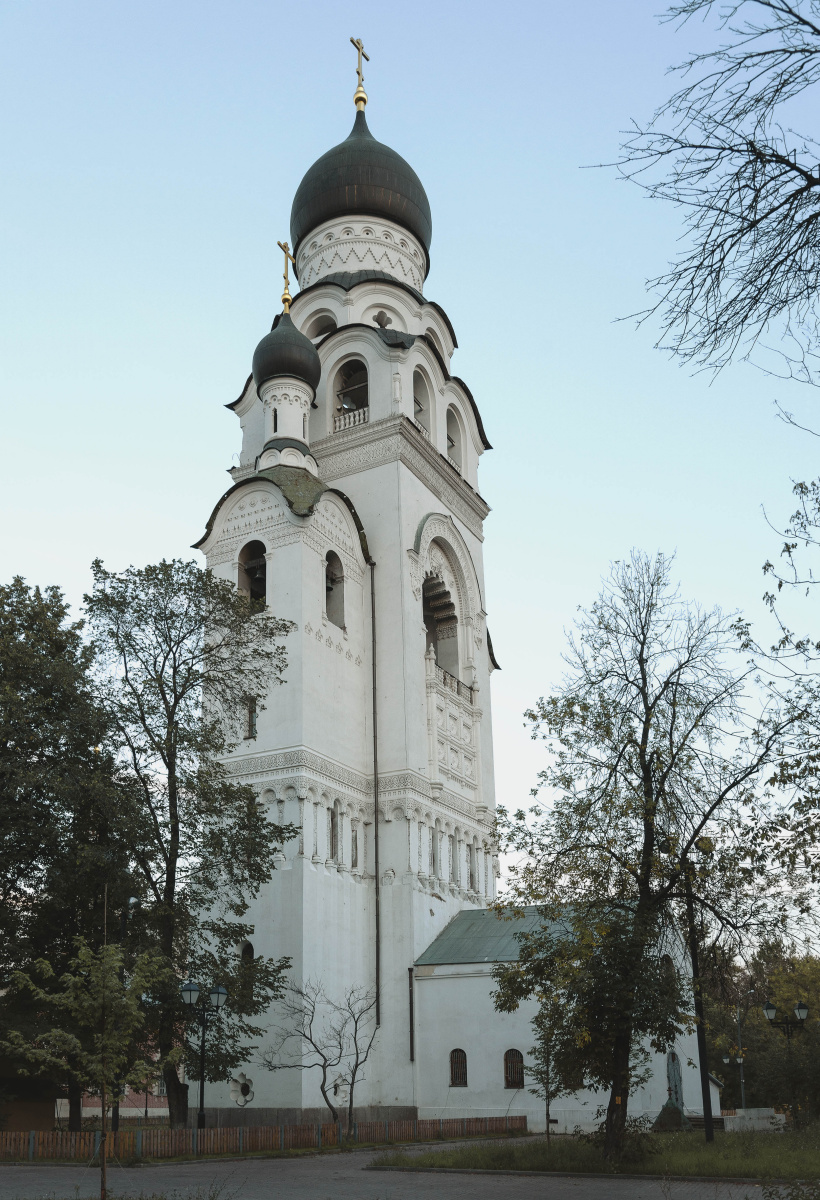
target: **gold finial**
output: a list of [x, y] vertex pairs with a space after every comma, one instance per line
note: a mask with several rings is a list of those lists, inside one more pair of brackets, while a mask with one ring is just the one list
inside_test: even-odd
[[355, 39], [351, 37], [350, 41], [358, 52], [358, 62], [357, 69], [358, 85], [354, 97], [354, 101], [357, 111], [364, 111], [368, 98], [363, 86], [363, 74], [362, 59], [370, 61], [369, 57], [364, 50], [362, 39]]
[[285, 257], [284, 264], [284, 272], [283, 277], [285, 286], [283, 294], [281, 298], [283, 305], [285, 314], [289, 314], [289, 311], [292, 298], [289, 292], [289, 264], [293, 263], [295, 267], [295, 257], [290, 253], [290, 249], [288, 243], [277, 242]]

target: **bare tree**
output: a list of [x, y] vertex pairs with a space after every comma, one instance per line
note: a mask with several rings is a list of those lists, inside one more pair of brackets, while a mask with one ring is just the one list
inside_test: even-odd
[[354, 1090], [358, 1081], [364, 1077], [363, 1070], [374, 1044], [378, 1028], [375, 1021], [376, 991], [355, 987], [347, 992], [344, 1001], [336, 1007], [339, 1014], [344, 1020], [348, 1050], [344, 1076], [349, 1089], [347, 1127], [349, 1134], [353, 1123]]
[[[606, 1120], [606, 1157], [618, 1158], [623, 1144], [628, 1097], [641, 1080], [647, 1044], [664, 1051], [686, 1024], [683, 973], [674, 967], [683, 934], [691, 952], [700, 1057], [705, 1068], [706, 1054], [697, 949], [704, 932], [736, 947], [767, 932], [786, 929], [806, 900], [787, 865], [757, 853], [750, 831], [774, 818], [777, 806], [763, 791], [764, 774], [781, 761], [797, 715], [766, 704], [756, 720], [748, 712], [756, 686], [752, 670], [731, 663], [738, 649], [735, 618], [684, 603], [670, 583], [670, 559], [637, 554], [615, 565], [592, 609], [581, 613], [566, 658], [568, 672], [562, 688], [527, 712], [534, 738], [544, 738], [550, 757], [539, 781], [547, 796], [527, 812], [499, 813], [500, 833], [521, 859], [510, 868], [510, 885], [501, 905], [539, 905], [543, 927], [516, 936], [521, 945], [519, 962], [496, 969], [496, 1007], [509, 1012], [526, 996], [562, 997], [549, 1068], [556, 1079], [581, 1074], [594, 1087], [611, 1090]], [[708, 1082], [703, 1078], [704, 1112], [709, 1114]]]
[[[685, 249], [663, 274], [648, 282], [658, 301], [638, 317], [661, 316], [660, 344], [688, 362], [718, 370], [740, 356], [774, 373], [820, 384], [820, 315], [817, 302], [820, 268], [820, 148], [814, 138], [783, 125], [789, 103], [820, 81], [820, 0], [681, 0], [671, 5], [661, 20], [685, 25], [696, 16], [706, 18], [714, 11], [725, 38], [716, 48], [691, 55], [674, 70], [685, 82], [644, 126], [635, 122], [618, 166], [625, 177], [641, 185], [652, 198], [669, 200], [684, 209]], [[778, 367], [764, 351], [776, 353]], [[765, 345], [771, 335], [779, 345]]]
[[363, 1077], [363, 1070], [373, 1047], [377, 1031], [375, 1020], [376, 992], [360, 988], [348, 989], [340, 1002], [328, 996], [321, 982], [308, 980], [302, 985], [290, 984], [283, 1000], [279, 1002], [280, 1022], [272, 1029], [272, 1040], [261, 1056], [261, 1063], [268, 1070], [296, 1069], [318, 1071], [320, 1091], [335, 1123], [340, 1119], [335, 1102], [340, 1085], [346, 1085], [348, 1091], [347, 1129], [352, 1129], [355, 1086]]

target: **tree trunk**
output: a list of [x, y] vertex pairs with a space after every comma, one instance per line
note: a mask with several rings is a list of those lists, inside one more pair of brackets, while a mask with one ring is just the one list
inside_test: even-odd
[[76, 1082], [68, 1082], [68, 1101], [69, 1105], [68, 1128], [69, 1132], [80, 1132], [82, 1125], [82, 1099], [83, 1091], [81, 1086]]
[[609, 1162], [617, 1162], [622, 1155], [626, 1122], [629, 1084], [629, 1062], [631, 1043], [631, 1033], [622, 1033], [615, 1036], [613, 1050], [613, 1084], [606, 1116], [606, 1122], [604, 1156]]
[[684, 881], [686, 900], [689, 947], [693, 974], [693, 983], [694, 1003], [697, 1022], [697, 1040], [704, 1121], [705, 1141], [710, 1142], [714, 1141], [714, 1128], [711, 1104], [711, 1089], [709, 1077], [705, 1031], [705, 1016], [698, 959], [698, 947], [690, 869], [689, 864], [684, 865]]
[[172, 1129], [183, 1129], [188, 1127], [188, 1084], [180, 1081], [175, 1068], [167, 1064], [163, 1071], [163, 1077], [165, 1081], [169, 1115], [169, 1124]]

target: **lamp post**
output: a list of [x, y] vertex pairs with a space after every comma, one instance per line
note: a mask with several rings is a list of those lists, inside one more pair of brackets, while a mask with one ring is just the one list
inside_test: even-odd
[[221, 986], [212, 987], [206, 1003], [204, 997], [200, 1000], [201, 989], [196, 982], [189, 980], [181, 985], [180, 991], [184, 1004], [199, 1015], [201, 1026], [199, 1107], [197, 1128], [205, 1129], [204, 1089], [205, 1081], [205, 1059], [207, 1022], [209, 1009], [218, 1010], [224, 1005], [228, 997], [227, 990]]
[[764, 1014], [772, 1026], [783, 1031], [787, 1039], [789, 1053], [791, 1053], [790, 1047], [791, 1039], [794, 1033], [803, 1029], [808, 1015], [808, 1006], [803, 1002], [798, 1002], [793, 1010], [796, 1020], [792, 1021], [788, 1018], [776, 1020], [777, 1010], [775, 1005], [768, 1000], [763, 1006]]
[[[734, 1056], [734, 1061], [739, 1065], [740, 1071], [741, 1105], [741, 1109], [745, 1111], [745, 1091], [744, 1068], [744, 1057], [741, 1052]], [[733, 1056], [729, 1054], [723, 1054], [723, 1063], [729, 1065], [732, 1061]]]
[[796, 1020], [791, 1020], [787, 1017], [777, 1021], [777, 1007], [769, 1000], [763, 1005], [763, 1013], [772, 1026], [781, 1030], [787, 1038], [787, 1049], [789, 1064], [789, 1076], [792, 1099], [792, 1111], [793, 1121], [797, 1124], [797, 1110], [791, 1056], [791, 1041], [793, 1034], [803, 1030], [805, 1022], [808, 1016], [808, 1006], [802, 1001], [798, 1002], [793, 1010]]
[[[120, 945], [123, 950], [126, 941], [129, 916], [135, 907], [140, 904], [140, 898], [131, 896], [128, 901], [127, 905], [120, 914]], [[120, 1088], [119, 1081], [115, 1081], [114, 1090], [115, 1097], [111, 1112], [111, 1133], [118, 1133], [120, 1122], [120, 1107], [119, 1094]], [[120, 980], [124, 982], [124, 963], [120, 970]]]

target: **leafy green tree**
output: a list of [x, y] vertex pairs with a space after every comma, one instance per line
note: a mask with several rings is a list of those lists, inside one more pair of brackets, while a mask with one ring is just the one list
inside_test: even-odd
[[[91, 673], [93, 650], [82, 637], [82, 622], [70, 622], [68, 608], [58, 588], [31, 588], [19, 577], [0, 587], [0, 972], [5, 975], [29, 956], [41, 897], [53, 887], [55, 873], [66, 867], [65, 848], [76, 832], [79, 809], [93, 807], [111, 780], [98, 748], [106, 733], [105, 716], [95, 701]], [[69, 947], [75, 931], [69, 915], [65, 916]]]
[[148, 953], [138, 956], [131, 971], [125, 976], [122, 948], [108, 944], [95, 952], [80, 938], [67, 972], [57, 979], [51, 964], [44, 960], [36, 963], [31, 973], [15, 972], [11, 985], [40, 1010], [46, 1027], [33, 1041], [13, 1031], [7, 1035], [9, 1048], [18, 1056], [24, 1058], [33, 1073], [45, 1072], [54, 1077], [73, 1077], [83, 1089], [100, 1095], [102, 1115], [102, 1138], [100, 1150], [101, 1200], [106, 1200], [106, 1135], [108, 1106], [125, 1082], [142, 1083], [150, 1073], [149, 1063], [137, 1054], [137, 1039], [145, 1024], [143, 996], [162, 983], [168, 967], [159, 957]]
[[84, 602], [98, 652], [98, 687], [119, 753], [122, 804], [117, 834], [128, 851], [144, 902], [135, 938], [156, 949], [171, 969], [152, 1009], [172, 1125], [181, 1126], [187, 1122], [187, 1090], [177, 1071], [184, 1059], [188, 1078], [198, 1078], [199, 1057], [185, 1037], [186, 1012], [178, 991], [179, 980], [188, 974], [206, 988], [222, 983], [230, 996], [218, 1028], [215, 1022], [208, 1055], [208, 1078], [221, 1079], [246, 1058], [262, 1029], [253, 1021], [281, 991], [288, 960], [259, 957], [243, 965], [239, 950], [254, 929], [245, 919], [250, 902], [273, 871], [279, 846], [295, 831], [273, 823], [251, 788], [235, 781], [224, 762], [225, 754], [238, 740], [250, 697], [261, 703], [270, 688], [281, 683], [286, 660], [282, 638], [293, 628], [208, 571], [178, 560], [112, 574], [94, 562], [94, 589]]
[[[583, 1069], [578, 1070], [577, 1042], [573, 1039], [568, 1046], [563, 1034], [567, 1026], [564, 1020], [565, 1012], [560, 996], [554, 996], [551, 1003], [543, 994], [538, 997], [540, 1002], [539, 1010], [532, 1022], [535, 1044], [530, 1050], [526, 1069], [528, 1075], [535, 1085], [528, 1090], [545, 1101], [546, 1135], [548, 1144], [550, 1140], [551, 1105], [554, 1100], [580, 1089], [583, 1085]], [[570, 1061], [557, 1061], [562, 1051], [570, 1050]]]
[[766, 709], [752, 722], [745, 713], [751, 671], [730, 666], [738, 644], [734, 617], [684, 604], [670, 584], [670, 559], [635, 554], [615, 566], [595, 604], [580, 617], [566, 657], [568, 672], [561, 690], [527, 713], [533, 736], [546, 741], [550, 760], [538, 779], [549, 798], [526, 812], [500, 813], [500, 834], [519, 859], [511, 868], [509, 893], [501, 903], [540, 905], [545, 920], [541, 931], [517, 935], [522, 948], [519, 963], [501, 973], [497, 1005], [507, 1007], [536, 992], [562, 995], [576, 1044], [589, 1047], [583, 1071], [589, 1083], [609, 1086], [605, 1153], [617, 1159], [625, 1133], [628, 1096], [641, 1078], [641, 1042], [664, 1050], [690, 1019], [682, 991], [690, 986], [682, 969], [682, 929], [688, 938], [687, 891], [700, 918], [724, 939], [752, 937], [787, 921], [798, 898], [766, 860], [756, 856], [746, 840], [751, 813], [769, 814], [758, 786], [763, 769], [775, 761], [795, 715]]
[[[126, 902], [130, 889], [127, 854], [112, 832], [112, 814], [116, 807], [113, 758], [109, 744], [107, 718], [94, 693], [93, 648], [83, 637], [83, 622], [71, 622], [68, 606], [58, 588], [33, 589], [17, 578], [0, 589], [0, 1028], [26, 1029], [33, 1040], [41, 1033], [37, 1011], [7, 983], [14, 969], [27, 970], [38, 959], [48, 959], [56, 978], [66, 971], [80, 935], [96, 946], [102, 943], [104, 893], [117, 910]], [[70, 1128], [80, 1128], [81, 1087], [69, 1075]]]

